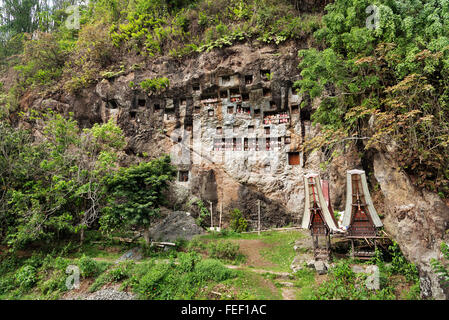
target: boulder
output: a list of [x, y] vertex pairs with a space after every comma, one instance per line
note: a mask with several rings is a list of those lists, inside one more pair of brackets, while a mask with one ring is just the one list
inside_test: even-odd
[[124, 254], [118, 259], [116, 260], [116, 264], [117, 263], [127, 260], [133, 260], [137, 261], [142, 259], [143, 255], [142, 256], [142, 251], [140, 248], [136, 247], [128, 251]]
[[327, 273], [327, 269], [326, 264], [322, 261], [315, 261], [314, 265], [315, 269], [316, 270], [318, 274], [322, 275]]
[[191, 240], [193, 236], [198, 235], [204, 233], [204, 230], [195, 223], [195, 219], [188, 212], [180, 211], [175, 211], [170, 214], [163, 220], [149, 229], [150, 238], [155, 241], [170, 241], [172, 242], [178, 240]]

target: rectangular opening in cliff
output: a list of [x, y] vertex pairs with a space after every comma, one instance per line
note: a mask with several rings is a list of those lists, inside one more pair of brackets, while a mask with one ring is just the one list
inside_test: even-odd
[[194, 112], [195, 114], [199, 114], [201, 111], [201, 107], [197, 105], [198, 106], [194, 106]]
[[271, 76], [270, 69], [261, 69], [260, 71], [261, 79], [265, 81], [267, 81], [271, 80]]
[[221, 79], [221, 83], [222, 85], [226, 85], [230, 83], [230, 76], [222, 76]]
[[270, 133], [270, 127], [266, 126], [268, 127], [264, 127], [264, 131], [266, 135], [269, 135]]
[[271, 149], [271, 140], [269, 137], [267, 138], [266, 139], [265, 147], [266, 151], [270, 151]]
[[270, 97], [271, 95], [271, 89], [269, 88], [263, 88], [263, 96], [266, 97]]
[[220, 97], [221, 99], [225, 99], [228, 98], [228, 91], [226, 90], [222, 90], [224, 91], [220, 91]]
[[179, 182], [188, 182], [189, 178], [189, 171], [186, 171], [182, 170], [184, 171], [179, 171], [178, 177]]
[[299, 165], [300, 163], [300, 161], [299, 152], [289, 152], [288, 155], [288, 164], [291, 165]]
[[245, 83], [246, 85], [250, 85], [253, 81], [253, 75], [245, 75]]
[[302, 109], [301, 108], [300, 115], [301, 121], [311, 121], [311, 111], [309, 107], [307, 107]]
[[116, 100], [109, 100], [107, 103], [107, 107], [110, 109], [116, 109], [118, 108], [118, 104]]
[[292, 105], [291, 108], [291, 113], [294, 114], [299, 114], [299, 105]]
[[138, 106], [141, 107], [145, 107], [146, 105], [146, 100], [144, 99], [138, 99]]

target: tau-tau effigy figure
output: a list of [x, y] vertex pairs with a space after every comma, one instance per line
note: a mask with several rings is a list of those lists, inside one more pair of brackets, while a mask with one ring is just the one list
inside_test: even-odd
[[[302, 223], [302, 228], [311, 230], [315, 260], [320, 260], [321, 259], [325, 260], [330, 258], [330, 234], [338, 232], [338, 225], [332, 212], [330, 201], [326, 202], [323, 192], [320, 178], [318, 174], [313, 172], [304, 176], [305, 202], [305, 208]], [[319, 238], [320, 236], [325, 238], [326, 243], [325, 248], [319, 248]], [[328, 194], [328, 187], [327, 190], [327, 196]]]

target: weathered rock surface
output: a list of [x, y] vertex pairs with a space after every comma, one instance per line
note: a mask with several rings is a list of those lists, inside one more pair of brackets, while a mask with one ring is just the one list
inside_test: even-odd
[[384, 223], [386, 231], [398, 242], [401, 250], [408, 259], [418, 266], [421, 285], [422, 298], [449, 299], [449, 287], [442, 285], [430, 266], [430, 259], [439, 257], [439, 248], [441, 241], [448, 241], [449, 217], [449, 209], [443, 201], [435, 194], [424, 190], [420, 192], [415, 188], [406, 174], [399, 170], [394, 160], [384, 154], [378, 153], [374, 159], [374, 175], [379, 184], [385, 199], [385, 216]]
[[182, 239], [187, 240], [191, 240], [193, 236], [198, 235], [204, 233], [204, 230], [196, 224], [194, 219], [189, 213], [181, 211], [175, 211], [167, 216], [164, 220], [158, 223], [150, 228], [150, 238], [156, 241], [174, 241]]

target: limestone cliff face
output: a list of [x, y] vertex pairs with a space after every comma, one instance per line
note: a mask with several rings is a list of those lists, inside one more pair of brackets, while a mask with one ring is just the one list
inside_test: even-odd
[[[65, 112], [72, 111], [82, 125], [115, 118], [128, 138], [127, 155], [123, 159], [145, 154], [155, 157], [168, 152], [179, 169], [179, 176], [170, 194], [174, 208], [184, 208], [195, 197], [212, 202], [214, 213], [223, 208], [223, 221], [226, 226], [229, 210], [240, 208], [254, 226], [257, 222], [257, 202], [261, 200], [262, 227], [287, 225], [296, 222], [301, 218], [303, 205], [303, 190], [301, 178], [305, 171], [311, 168], [318, 170], [321, 156], [317, 153], [306, 158], [299, 150], [303, 140], [319, 131], [310, 124], [310, 111], [300, 111], [301, 96], [295, 94], [291, 87], [298, 76], [297, 46], [291, 44], [277, 48], [262, 46], [238, 45], [218, 51], [203, 54], [196, 58], [180, 62], [175, 60], [160, 59], [141, 69], [113, 79], [103, 80], [93, 88], [86, 89], [75, 96], [68, 95], [61, 98]], [[170, 87], [162, 92], [148, 94], [129, 85], [157, 77], [167, 77], [170, 81]], [[38, 105], [49, 101], [36, 101]]]
[[[290, 223], [300, 224], [304, 205], [303, 175], [309, 170], [320, 171], [320, 165], [325, 159], [320, 151], [305, 155], [299, 151], [303, 142], [319, 133], [319, 128], [311, 125], [310, 116], [315, 104], [305, 109], [298, 108], [303, 99], [292, 90], [293, 83], [299, 76], [297, 54], [299, 47], [294, 43], [276, 48], [244, 44], [202, 54], [195, 58], [180, 61], [161, 58], [139, 69], [112, 79], [105, 79], [96, 85], [75, 95], [64, 94], [50, 99], [39, 98], [32, 103], [32, 108], [49, 107], [65, 114], [72, 111], [81, 125], [88, 126], [115, 118], [127, 137], [126, 155], [121, 158], [124, 163], [129, 162], [135, 157], [147, 154], [151, 157], [157, 157], [164, 153], [170, 153], [179, 171], [177, 179], [168, 195], [175, 210], [189, 210], [189, 204], [196, 198], [212, 202], [215, 227], [219, 221], [218, 211], [223, 208], [223, 226], [228, 225], [230, 209], [239, 208], [254, 228], [257, 222], [257, 203], [261, 201], [262, 227], [284, 226]], [[369, 181], [379, 184], [382, 197], [375, 204], [387, 231], [397, 240], [406, 256], [419, 267], [424, 296], [441, 299], [449, 297], [431, 271], [429, 263], [431, 257], [438, 257], [439, 241], [446, 240], [449, 223], [449, 208], [435, 194], [417, 191], [404, 173], [396, 170], [397, 166], [388, 154], [378, 152], [368, 166], [361, 160], [356, 149], [352, 147], [333, 160], [322, 176], [330, 180], [332, 204], [337, 211], [344, 208], [346, 170], [362, 168], [375, 175]], [[167, 77], [170, 81], [170, 87], [162, 92], [149, 94], [129, 85], [157, 77]]]
[[430, 259], [439, 257], [439, 246], [442, 241], [448, 241], [449, 217], [449, 208], [436, 194], [425, 191], [418, 191], [404, 172], [400, 171], [393, 158], [387, 154], [378, 153], [374, 158], [374, 175], [379, 184], [385, 199], [385, 216], [384, 223], [386, 231], [394, 237], [406, 257], [418, 266], [422, 293], [423, 297], [432, 297], [436, 299], [449, 299], [449, 289], [441, 285], [438, 279], [431, 270]]

